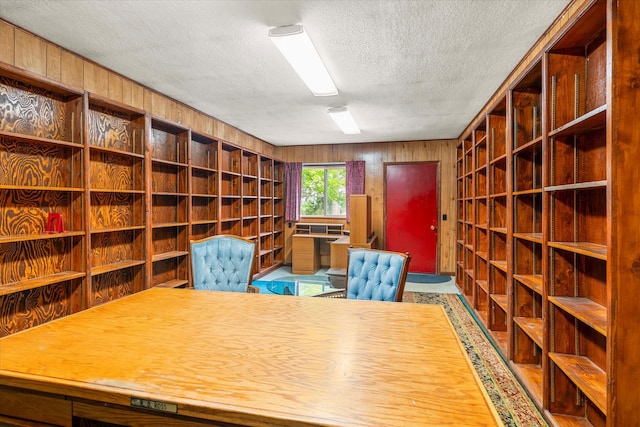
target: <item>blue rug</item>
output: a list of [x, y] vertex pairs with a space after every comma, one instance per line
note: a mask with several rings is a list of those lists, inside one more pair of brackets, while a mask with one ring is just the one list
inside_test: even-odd
[[447, 282], [451, 280], [451, 276], [447, 276], [434, 274], [412, 273], [408, 273], [406, 281], [416, 283], [443, 283]]

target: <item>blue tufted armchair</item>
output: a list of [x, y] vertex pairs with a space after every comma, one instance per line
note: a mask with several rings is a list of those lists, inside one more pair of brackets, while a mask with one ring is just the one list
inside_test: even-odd
[[192, 276], [194, 289], [235, 292], [256, 292], [257, 288], [251, 286], [256, 248], [255, 242], [238, 236], [226, 235], [218, 235], [190, 242]]
[[369, 249], [350, 249], [348, 253], [347, 277], [345, 290], [318, 295], [325, 297], [367, 300], [386, 301], [394, 301], [398, 302], [402, 300], [410, 258], [409, 254], [388, 251]]

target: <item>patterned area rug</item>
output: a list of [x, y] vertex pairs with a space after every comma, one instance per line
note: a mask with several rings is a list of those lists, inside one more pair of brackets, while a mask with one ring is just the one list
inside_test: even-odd
[[459, 294], [440, 294], [416, 292], [405, 292], [403, 296], [403, 302], [431, 304], [440, 304], [444, 307], [454, 327], [476, 370], [505, 426], [510, 427], [524, 427], [549, 426], [544, 419], [484, 332], [478, 325], [460, 298]]

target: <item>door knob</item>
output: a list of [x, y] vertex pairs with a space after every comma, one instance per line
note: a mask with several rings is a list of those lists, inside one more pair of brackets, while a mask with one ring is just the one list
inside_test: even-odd
[[431, 231], [435, 231], [436, 229], [437, 228], [433, 225], [431, 225], [430, 228]]

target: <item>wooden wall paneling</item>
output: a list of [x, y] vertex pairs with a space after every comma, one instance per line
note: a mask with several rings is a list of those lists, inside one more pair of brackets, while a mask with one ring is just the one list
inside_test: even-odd
[[231, 130], [229, 126], [225, 123], [218, 120], [216, 120], [215, 125], [215, 134], [221, 139], [223, 139], [227, 141], [232, 141], [231, 134]]
[[43, 76], [46, 76], [46, 64], [47, 60], [46, 53], [46, 42], [42, 39], [17, 27], [15, 33], [15, 65]]
[[386, 159], [383, 158], [383, 149], [387, 144], [368, 144], [367, 150], [371, 153], [370, 159], [366, 165], [365, 192], [371, 195], [371, 213], [372, 229], [381, 230], [380, 234], [376, 233], [382, 243], [381, 248], [384, 248], [384, 244], [386, 240], [384, 221], [384, 169], [383, 164]]
[[159, 93], [154, 90], [149, 90], [145, 89], [145, 110], [149, 111], [153, 116], [164, 118], [169, 118], [171, 113], [171, 100]]
[[122, 82], [122, 100], [121, 102], [126, 105], [133, 106], [133, 87], [134, 83], [131, 80], [124, 78]]
[[130, 105], [135, 108], [142, 109], [144, 108], [145, 91], [144, 87], [134, 82], [132, 84], [131, 97], [131, 101]]
[[0, 62], [4, 62], [11, 65], [15, 65], [15, 27], [8, 23], [0, 19]]
[[121, 76], [117, 74], [112, 72], [108, 72], [108, 97], [113, 100], [122, 103], [123, 101], [123, 80], [124, 80]]
[[197, 111], [192, 113], [192, 118], [191, 127], [197, 132], [201, 134], [208, 135], [213, 135], [214, 125], [214, 120], [210, 118], [202, 113]]
[[84, 61], [84, 82], [83, 86], [85, 90], [99, 95], [105, 97], [109, 97], [109, 71], [98, 65], [88, 61]]
[[47, 44], [47, 48], [46, 77], [56, 81], [61, 81], [61, 48], [55, 45], [51, 44]]
[[333, 152], [332, 157], [332, 161], [341, 161], [337, 159], [351, 159], [355, 160], [354, 153], [354, 144], [336, 144], [331, 146]]
[[60, 81], [65, 84], [78, 88], [84, 88], [84, 60], [80, 57], [70, 52], [63, 49], [61, 52], [61, 72]]
[[180, 114], [180, 119], [182, 120], [181, 124], [193, 130], [194, 117], [196, 112], [196, 111], [191, 109], [187, 106], [182, 104], [179, 104], [182, 106]]

